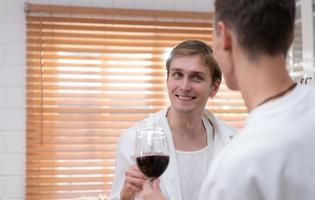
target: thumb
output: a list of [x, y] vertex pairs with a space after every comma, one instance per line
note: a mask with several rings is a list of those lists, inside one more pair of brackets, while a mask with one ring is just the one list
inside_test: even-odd
[[155, 179], [152, 184], [152, 186], [153, 190], [158, 191], [160, 191], [160, 186], [159, 188], [160, 180], [159, 179]]

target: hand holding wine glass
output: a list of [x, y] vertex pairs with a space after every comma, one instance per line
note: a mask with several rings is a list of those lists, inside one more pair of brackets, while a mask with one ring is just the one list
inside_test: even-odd
[[169, 152], [167, 140], [166, 136], [163, 132], [161, 128], [155, 127], [149, 128], [144, 128], [137, 131], [136, 144], [136, 153], [137, 159], [136, 157], [137, 164], [140, 170], [148, 177], [148, 181], [152, 181], [157, 178], [161, 176], [166, 169], [168, 165], [169, 161]]
[[131, 165], [130, 168], [125, 171], [125, 178], [123, 187], [120, 193], [120, 199], [123, 200], [130, 200], [135, 198], [136, 194], [140, 192], [142, 190], [143, 186], [147, 179], [143, 173], [139, 170], [137, 165]]
[[139, 196], [141, 200], [167, 200], [167, 199], [162, 193], [159, 186], [159, 179], [157, 179], [152, 182], [153, 183], [144, 183], [143, 188]]

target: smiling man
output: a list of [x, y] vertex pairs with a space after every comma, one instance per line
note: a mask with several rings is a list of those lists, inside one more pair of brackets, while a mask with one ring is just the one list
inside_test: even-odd
[[167, 89], [171, 105], [157, 113], [142, 121], [122, 134], [119, 143], [117, 153], [115, 178], [111, 192], [110, 199], [135, 199], [137, 193], [141, 191], [144, 183], [147, 179], [140, 171], [135, 164], [135, 133], [137, 129], [147, 126], [157, 126], [161, 128], [167, 136], [170, 153], [170, 162], [168, 168], [160, 178], [160, 185], [163, 195], [170, 199], [185, 200], [197, 199], [199, 194], [201, 185], [208, 171], [208, 167], [214, 157], [230, 140], [234, 134], [234, 130], [222, 122], [205, 109], [206, 104], [209, 98], [215, 96], [219, 88], [221, 81], [221, 72], [216, 62], [213, 58], [211, 48], [203, 42], [195, 40], [189, 40], [181, 43], [174, 47], [166, 63], [167, 77]]

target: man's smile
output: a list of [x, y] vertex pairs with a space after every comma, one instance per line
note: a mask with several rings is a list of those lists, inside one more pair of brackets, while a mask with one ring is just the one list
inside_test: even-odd
[[183, 95], [175, 94], [176, 97], [181, 100], [193, 100], [197, 98], [196, 96], [187, 95]]

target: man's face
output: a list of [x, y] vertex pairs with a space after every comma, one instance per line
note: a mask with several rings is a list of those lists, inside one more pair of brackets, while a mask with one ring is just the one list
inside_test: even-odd
[[201, 57], [198, 55], [177, 55], [171, 63], [168, 77], [167, 82], [167, 87], [172, 108], [179, 112], [188, 112], [199, 111], [203, 110], [208, 100], [209, 96], [214, 96], [213, 90], [216, 90], [211, 85], [212, 82], [210, 70], [202, 61]]

